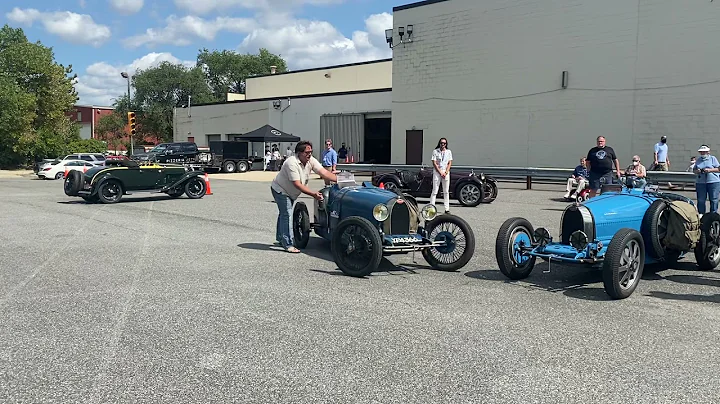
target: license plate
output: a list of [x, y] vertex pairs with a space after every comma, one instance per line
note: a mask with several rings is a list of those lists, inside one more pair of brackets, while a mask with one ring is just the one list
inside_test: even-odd
[[418, 235], [392, 235], [390, 236], [389, 236], [393, 244], [407, 244], [422, 243], [422, 238]]

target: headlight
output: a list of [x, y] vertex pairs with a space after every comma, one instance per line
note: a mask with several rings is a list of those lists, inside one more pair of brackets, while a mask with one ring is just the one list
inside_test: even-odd
[[570, 245], [574, 248], [580, 251], [585, 249], [589, 243], [587, 235], [583, 231], [577, 230], [571, 234], [570, 239]]
[[425, 206], [421, 209], [421, 214], [424, 220], [429, 221], [434, 219], [437, 215], [437, 208], [433, 205], [429, 204]]
[[540, 246], [544, 246], [548, 244], [552, 241], [552, 239], [547, 229], [542, 227], [538, 227], [540, 228], [535, 229], [533, 236], [535, 242], [539, 244]]
[[381, 203], [381, 204], [376, 205], [373, 209], [373, 216], [376, 220], [381, 222], [386, 220], [388, 217], [388, 209], [386, 205]]

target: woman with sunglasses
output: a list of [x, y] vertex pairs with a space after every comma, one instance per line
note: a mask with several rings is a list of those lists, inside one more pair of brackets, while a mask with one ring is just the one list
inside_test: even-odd
[[718, 208], [718, 202], [720, 191], [720, 164], [715, 156], [710, 155], [710, 148], [704, 144], [697, 150], [700, 154], [695, 163], [692, 171], [697, 175], [696, 182], [697, 207], [700, 214], [706, 213], [706, 200], [710, 198], [710, 212], [717, 212]]
[[430, 204], [434, 205], [436, 201], [436, 196], [439, 190], [439, 186], [442, 182], [443, 188], [443, 192], [445, 213], [450, 213], [449, 197], [450, 175], [450, 170], [452, 163], [452, 153], [448, 148], [448, 143], [445, 138], [441, 138], [438, 143], [436, 148], [433, 150], [431, 159], [434, 167], [433, 174], [433, 180], [432, 191], [430, 200]]

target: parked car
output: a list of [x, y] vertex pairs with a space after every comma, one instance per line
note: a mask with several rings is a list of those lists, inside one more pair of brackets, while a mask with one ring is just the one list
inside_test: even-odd
[[39, 179], [52, 179], [54, 180], [63, 178], [66, 170], [71, 171], [76, 170], [82, 172], [89, 170], [95, 167], [92, 163], [81, 160], [64, 160], [52, 165], [48, 165], [40, 171], [36, 172]]
[[[496, 199], [498, 194], [497, 181], [491, 177], [487, 176], [482, 173], [478, 175], [473, 171], [468, 171], [451, 170], [450, 177], [450, 198], [455, 199], [464, 206], [474, 207], [482, 203], [491, 203]], [[378, 186], [382, 183], [385, 189], [392, 190], [398, 189], [402, 192], [417, 197], [430, 197], [432, 192], [433, 168], [429, 167], [422, 167], [419, 171], [402, 170], [398, 169], [393, 172], [378, 174], [372, 178], [372, 184]], [[443, 191], [441, 186], [437, 197], [442, 198]]]
[[171, 143], [163, 143], [159, 144], [146, 153], [137, 153], [132, 156], [132, 159], [139, 161], [147, 161], [163, 163], [183, 163], [196, 158], [199, 152], [197, 145], [193, 142], [173, 142]]
[[78, 196], [91, 203], [98, 202], [109, 204], [119, 202], [124, 195], [128, 195], [132, 192], [142, 192], [165, 193], [174, 199], [184, 194], [193, 199], [200, 199], [207, 193], [206, 183], [200, 176], [205, 174], [199, 171], [188, 171], [183, 165], [166, 165], [154, 164], [140, 165], [136, 162], [131, 160], [110, 160], [107, 167], [95, 167], [84, 174], [78, 171], [69, 172], [64, 184], [64, 193], [69, 196]]
[[338, 175], [338, 183], [322, 189], [323, 202], [315, 201], [314, 212], [314, 222], [310, 221], [308, 208], [302, 201], [295, 204], [293, 215], [294, 236], [296, 248], [306, 248], [311, 230], [331, 243], [331, 251], [335, 262], [343, 273], [356, 277], [364, 277], [377, 269], [383, 256], [419, 251], [432, 268], [452, 272], [464, 267], [473, 256], [475, 248], [475, 236], [469, 224], [461, 218], [450, 214], [437, 216], [436, 206], [429, 205], [419, 208], [416, 200], [410, 195], [400, 195], [396, 192], [377, 188], [367, 181], [358, 186], [352, 174], [344, 172]]
[[[529, 221], [521, 217], [508, 218], [499, 229], [496, 240], [496, 259], [500, 270], [508, 279], [517, 280], [527, 278], [533, 269], [537, 258], [553, 263], [601, 269], [605, 291], [611, 298], [620, 299], [629, 297], [637, 287], [646, 264], [666, 262], [673, 263], [692, 250], [700, 269], [713, 269], [720, 263], [720, 214], [708, 213], [700, 217], [691, 199], [678, 194], [658, 192], [657, 187], [631, 188], [619, 184], [602, 186], [601, 194], [582, 203], [573, 203], [564, 210], [561, 218], [559, 240], [554, 242], [547, 229], [542, 227], [534, 229]], [[674, 212], [681, 208], [690, 212], [687, 218], [695, 223], [699, 221], [698, 240], [695, 244], [688, 243], [686, 248], [672, 247], [678, 245], [670, 243], [670, 220], [677, 220]]]

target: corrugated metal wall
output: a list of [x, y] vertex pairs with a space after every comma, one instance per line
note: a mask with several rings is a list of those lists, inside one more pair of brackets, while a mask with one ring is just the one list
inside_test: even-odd
[[355, 163], [363, 160], [364, 142], [365, 138], [364, 133], [364, 114], [327, 114], [320, 117], [320, 135], [322, 143], [314, 147], [314, 150], [322, 150], [325, 148], [324, 143], [325, 139], [332, 139], [336, 152], [344, 141], [348, 149], [348, 159], [352, 153]]

